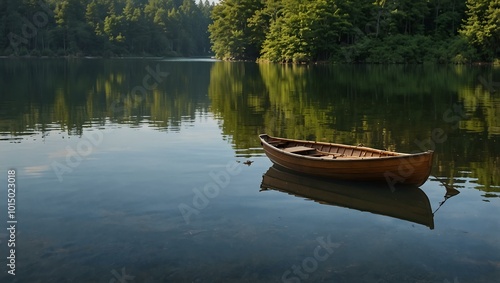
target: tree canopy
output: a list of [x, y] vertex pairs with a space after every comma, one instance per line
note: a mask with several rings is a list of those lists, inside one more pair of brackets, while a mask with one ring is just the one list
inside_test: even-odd
[[424, 62], [453, 63], [464, 63], [476, 61], [491, 61], [500, 59], [500, 0], [223, 0], [216, 5], [206, 0], [0, 0], [0, 55], [90, 55], [121, 56], [125, 55], [184, 56], [215, 54], [217, 58], [235, 60], [258, 60], [286, 63], [302, 63], [322, 61], [356, 63], [420, 63]]
[[214, 51], [217, 57], [224, 59], [257, 59], [274, 62], [286, 63], [290, 62], [299, 63], [315, 61], [390, 63], [450, 62], [461, 63], [480, 60], [491, 60], [500, 57], [500, 0], [492, 0], [324, 0], [223, 0], [214, 9], [212, 15], [213, 22], [209, 29]]
[[464, 21], [464, 24], [460, 33], [466, 37], [471, 44], [479, 50], [481, 56], [484, 58], [498, 57], [500, 53], [500, 0], [467, 0], [467, 17]]
[[186, 56], [210, 54], [210, 43], [208, 35], [208, 26], [211, 22], [210, 15], [214, 5], [207, 1], [195, 3], [195, 0], [46, 0], [45, 2], [36, 0], [0, 0], [0, 54], [35, 55], [156, 55]]

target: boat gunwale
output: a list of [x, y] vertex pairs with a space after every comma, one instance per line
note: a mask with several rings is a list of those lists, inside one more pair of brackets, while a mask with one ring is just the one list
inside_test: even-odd
[[[434, 151], [430, 150], [424, 152], [420, 152], [412, 154], [410, 153], [406, 153], [394, 152], [367, 147], [361, 146], [357, 146], [333, 143], [312, 141], [305, 140], [301, 140], [282, 138], [273, 137], [266, 134], [260, 134], [259, 137], [261, 141], [278, 153], [287, 155], [291, 157], [326, 162], [373, 162], [390, 159], [392, 160], [403, 159], [407, 158], [423, 156], [432, 155]], [[333, 159], [326, 158], [319, 156], [311, 156], [303, 155], [285, 151], [270, 144], [262, 137], [268, 137], [274, 139], [294, 142], [315, 144], [335, 146], [346, 148], [354, 149], [358, 149], [370, 151], [379, 153], [392, 154], [396, 154], [396, 155], [377, 157], [345, 157]]]

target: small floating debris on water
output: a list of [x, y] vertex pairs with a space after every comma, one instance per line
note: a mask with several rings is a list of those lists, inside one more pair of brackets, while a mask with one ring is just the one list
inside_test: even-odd
[[[247, 160], [242, 163], [246, 165], [249, 166], [255, 161]], [[241, 163], [241, 161], [237, 160], [238, 163]]]

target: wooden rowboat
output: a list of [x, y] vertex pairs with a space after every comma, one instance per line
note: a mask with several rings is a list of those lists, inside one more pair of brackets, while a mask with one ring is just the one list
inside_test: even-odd
[[346, 180], [385, 182], [392, 187], [397, 184], [412, 185], [419, 186], [426, 182], [430, 174], [432, 165], [433, 151], [411, 154], [401, 153], [375, 149], [362, 146], [354, 146], [339, 144], [272, 137], [262, 133], [259, 137], [266, 154], [272, 162], [288, 169], [308, 174]]
[[397, 190], [391, 190], [386, 187], [375, 184], [365, 183], [358, 183], [333, 180], [326, 178], [300, 174], [273, 165], [269, 169], [263, 176], [261, 186], [261, 191], [271, 190], [275, 190], [287, 193], [294, 196], [306, 198], [317, 202], [324, 205], [330, 205], [363, 211], [405, 220], [424, 225], [432, 229], [434, 228], [434, 217], [428, 197], [421, 189], [415, 186], [407, 186], [403, 189]]

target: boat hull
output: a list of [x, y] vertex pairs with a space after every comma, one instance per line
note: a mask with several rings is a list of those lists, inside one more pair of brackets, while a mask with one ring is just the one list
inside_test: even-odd
[[[386, 182], [392, 186], [399, 184], [414, 185], [419, 186], [426, 182], [430, 174], [432, 165], [433, 151], [411, 154], [397, 153], [364, 147], [309, 141], [296, 140], [272, 137], [264, 134], [259, 136], [262, 145], [266, 154], [272, 162], [288, 169], [312, 175], [327, 177], [336, 179], [375, 182]], [[327, 156], [314, 156], [298, 154], [286, 151], [287, 147], [279, 148], [274, 144], [281, 143], [297, 147], [308, 147], [318, 151], [330, 153], [334, 154], [338, 152], [348, 153], [338, 158], [332, 159]]]

